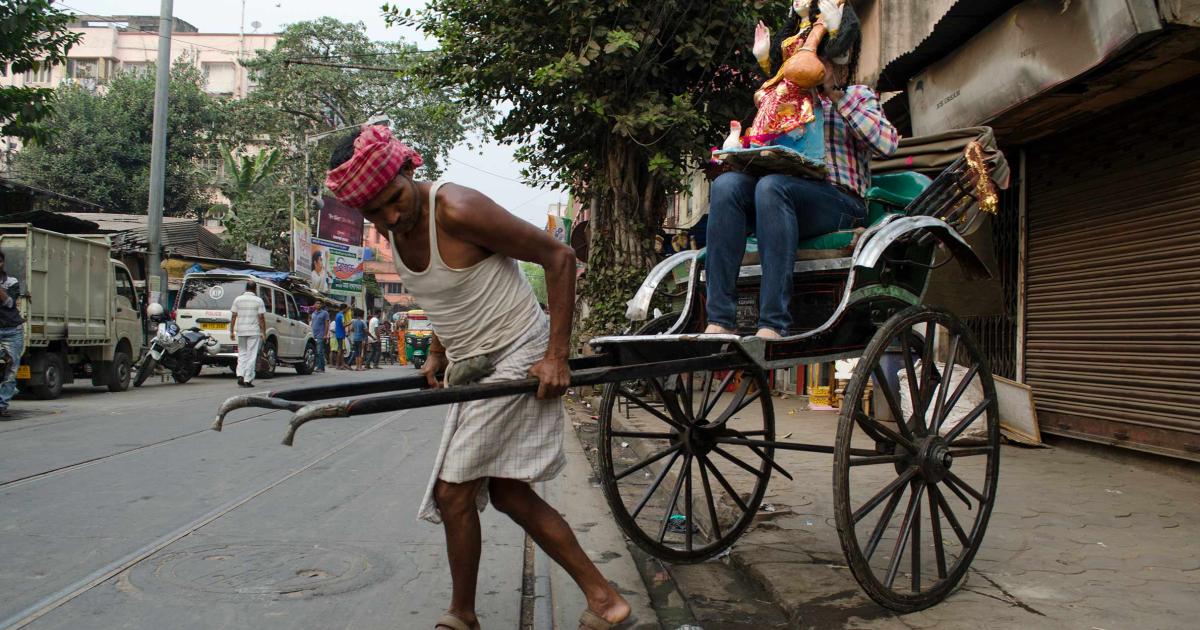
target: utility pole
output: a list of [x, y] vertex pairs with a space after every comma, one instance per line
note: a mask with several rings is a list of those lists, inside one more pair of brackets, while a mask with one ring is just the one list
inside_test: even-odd
[[162, 268], [162, 226], [165, 179], [167, 109], [170, 74], [173, 0], [161, 0], [159, 38], [156, 74], [156, 84], [152, 130], [151, 176], [150, 180], [148, 216], [149, 264], [147, 283], [152, 292], [156, 284], [159, 295], [158, 301], [165, 306], [167, 293], [167, 274]]

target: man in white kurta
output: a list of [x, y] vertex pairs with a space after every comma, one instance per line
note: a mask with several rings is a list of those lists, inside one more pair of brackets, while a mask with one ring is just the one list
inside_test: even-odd
[[266, 328], [265, 321], [266, 306], [264, 302], [257, 294], [257, 284], [252, 280], [247, 280], [246, 292], [236, 298], [231, 308], [232, 313], [231, 326], [238, 343], [238, 362], [236, 371], [238, 378], [238, 385], [242, 387], [253, 387], [257, 357]]

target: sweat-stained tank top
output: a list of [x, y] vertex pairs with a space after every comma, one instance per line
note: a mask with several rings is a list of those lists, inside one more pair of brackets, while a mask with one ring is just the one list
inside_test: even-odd
[[423, 309], [452, 362], [490, 353], [510, 345], [538, 321], [542, 313], [534, 293], [515, 259], [496, 253], [469, 268], [457, 269], [448, 267], [440, 257], [436, 229], [436, 195], [443, 182], [437, 182], [431, 187], [429, 200], [430, 260], [425, 272], [413, 272], [404, 265], [393, 238], [392, 247], [394, 265], [402, 280]]

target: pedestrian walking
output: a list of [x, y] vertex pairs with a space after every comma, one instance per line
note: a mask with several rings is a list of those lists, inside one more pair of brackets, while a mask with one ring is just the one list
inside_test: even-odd
[[264, 301], [257, 295], [257, 283], [248, 279], [244, 293], [236, 298], [231, 308], [232, 315], [231, 326], [237, 338], [238, 352], [238, 362], [236, 371], [238, 378], [238, 385], [242, 387], [254, 387], [253, 383], [258, 355], [266, 328], [265, 317], [266, 309]]
[[310, 325], [317, 351], [316, 373], [325, 373], [325, 358], [328, 345], [330, 319], [328, 311], [329, 307], [323, 304], [319, 304], [316, 310], [313, 312]]
[[347, 310], [339, 310], [334, 319], [334, 334], [335, 346], [334, 351], [336, 355], [335, 367], [340, 370], [344, 370], [348, 369], [345, 362], [346, 338], [346, 329], [349, 318]]
[[[448, 612], [436, 623], [443, 630], [478, 630], [476, 592], [481, 554], [480, 513], [489, 502], [516, 522], [575, 580], [588, 601], [578, 626], [598, 630], [631, 628], [630, 606], [588, 558], [565, 519], [533, 490], [531, 483], [553, 479], [566, 464], [563, 444], [566, 415], [561, 399], [570, 382], [568, 356], [576, 277], [575, 251], [545, 232], [509, 213], [478, 191], [459, 186], [413, 180], [414, 170], [423, 164], [419, 154], [392, 137], [387, 126], [365, 125], [334, 151], [326, 185], [343, 203], [356, 209], [391, 239], [394, 266], [433, 324], [430, 353], [422, 371], [431, 389], [442, 386], [436, 375], [446, 369], [446, 386], [506, 381], [531, 376], [540, 381], [537, 393], [451, 405], [432, 475], [417, 518], [444, 524], [453, 590]], [[545, 269], [551, 314], [543, 313], [516, 260], [538, 263]]]
[[0, 418], [10, 417], [9, 404], [16, 392], [16, 383], [24, 342], [23, 319], [19, 311], [16, 300], [21, 294], [19, 279], [6, 275], [4, 254], [0, 250], [0, 358], [6, 362], [3, 380], [0, 384]]
[[363, 318], [364, 314], [361, 309], [354, 309], [353, 313], [354, 318], [351, 322], [351, 327], [352, 355], [350, 361], [353, 364], [356, 371], [363, 371], [364, 352], [367, 339], [367, 325]]
[[376, 308], [368, 324], [368, 339], [370, 346], [370, 352], [367, 359], [367, 369], [378, 369], [382, 351], [382, 343], [380, 334], [380, 330], [382, 314], [382, 309]]

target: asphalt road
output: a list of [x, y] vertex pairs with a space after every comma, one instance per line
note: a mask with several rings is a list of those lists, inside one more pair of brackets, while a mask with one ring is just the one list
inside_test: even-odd
[[[212, 368], [187, 384], [159, 383], [156, 377], [139, 389], [119, 394], [73, 385], [55, 402], [19, 398], [13, 403], [14, 419], [0, 426], [0, 629], [157, 628], [181, 629], [430, 628], [449, 602], [450, 582], [441, 527], [415, 520], [440, 438], [444, 407], [307, 424], [291, 449], [280, 444], [288, 414], [247, 409], [230, 415], [223, 434], [208, 430], [220, 401], [241, 392], [229, 371]], [[508, 520], [490, 509], [483, 514], [484, 554], [479, 586], [479, 613], [485, 629], [518, 627], [524, 534]], [[274, 381], [260, 381], [259, 391], [411, 374], [411, 367], [363, 373], [333, 372], [303, 378], [283, 367]]]

